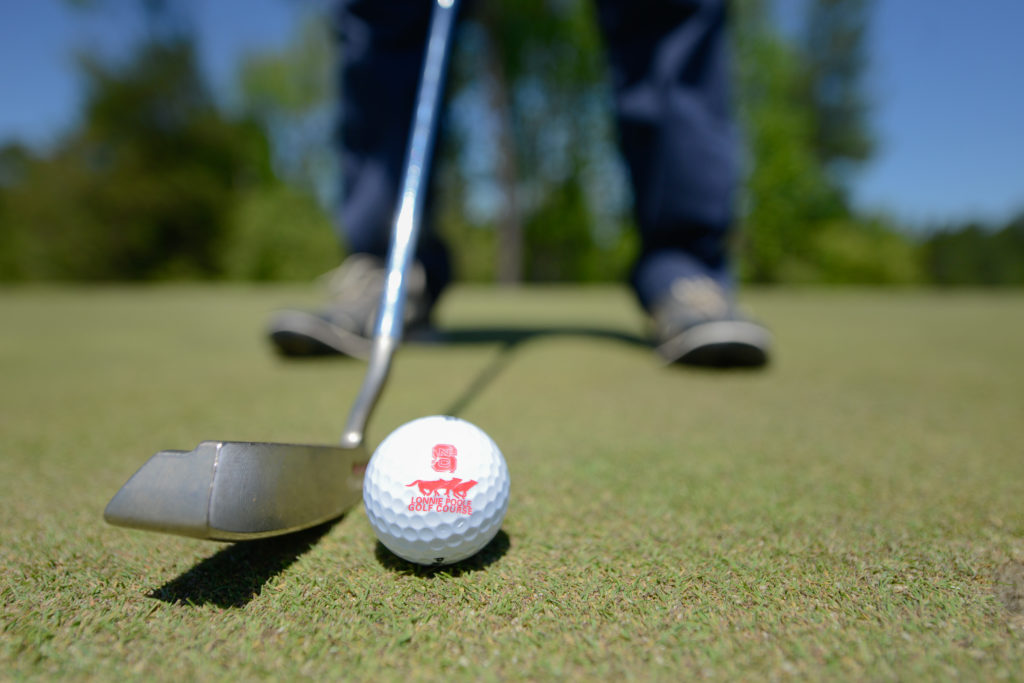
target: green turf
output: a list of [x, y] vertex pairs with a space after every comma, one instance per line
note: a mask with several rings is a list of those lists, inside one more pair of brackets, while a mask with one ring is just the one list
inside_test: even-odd
[[643, 340], [643, 322], [622, 289], [456, 289], [439, 315], [454, 343], [402, 348], [370, 431], [371, 442], [414, 417], [452, 411], [486, 429], [503, 448], [512, 474], [512, 500], [502, 533], [477, 559], [437, 572], [414, 569], [379, 549], [361, 507], [331, 526], [279, 541], [221, 545], [112, 528], [100, 520], [104, 503], [153, 451], [192, 447], [203, 438], [334, 442], [363, 374], [362, 364], [342, 361], [285, 362], [271, 355], [260, 333], [268, 310], [291, 301], [312, 302], [309, 288], [180, 287], [0, 290], [0, 678], [309, 679], [688, 678], [1023, 679], [1024, 662], [1024, 293], [788, 290], [751, 291], [745, 301], [777, 332], [777, 362], [765, 372], [712, 372], [660, 367]]

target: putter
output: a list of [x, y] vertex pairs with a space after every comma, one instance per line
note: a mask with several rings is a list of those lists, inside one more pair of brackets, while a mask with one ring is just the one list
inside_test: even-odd
[[298, 531], [339, 517], [361, 499], [363, 473], [370, 456], [364, 440], [367, 423], [389, 375], [393, 356], [402, 338], [408, 272], [418, 240], [428, 167], [432, 156], [443, 85], [458, 1], [437, 0], [433, 9], [420, 85], [418, 90], [399, 199], [392, 230], [386, 277], [365, 377], [345, 425], [340, 445], [311, 445], [226, 441], [203, 441], [193, 451], [166, 450], [156, 453], [130, 478], [106, 506], [105, 521], [115, 525], [213, 540], [236, 541], [264, 538]]

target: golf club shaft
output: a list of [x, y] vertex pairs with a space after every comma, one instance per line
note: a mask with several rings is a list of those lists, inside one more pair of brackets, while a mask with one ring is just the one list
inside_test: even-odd
[[388, 258], [386, 282], [382, 294], [366, 376], [348, 418], [342, 437], [342, 445], [354, 447], [362, 443], [368, 419], [388, 377], [393, 356], [402, 338], [408, 274], [419, 237], [427, 183], [437, 128], [444, 81], [454, 25], [459, 0], [437, 0], [433, 9], [422, 73], [407, 150], [403, 179], [393, 226]]

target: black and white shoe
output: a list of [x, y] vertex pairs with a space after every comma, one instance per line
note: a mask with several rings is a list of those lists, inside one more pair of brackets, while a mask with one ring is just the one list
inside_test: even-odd
[[[280, 354], [291, 357], [341, 355], [364, 359], [369, 357], [378, 308], [386, 277], [386, 267], [383, 260], [373, 255], [357, 253], [350, 256], [336, 269], [326, 276], [330, 302], [324, 309], [318, 311], [284, 310], [277, 312], [271, 319], [267, 332], [270, 340]], [[431, 306], [427, 292], [425, 272], [419, 263], [413, 263], [408, 274], [409, 279], [404, 312], [406, 338], [421, 335], [428, 329]]]
[[668, 363], [724, 368], [737, 367], [760, 367], [768, 364], [772, 340], [771, 334], [761, 325], [742, 316], [736, 309], [731, 297], [716, 281], [709, 277], [685, 277], [675, 281], [668, 292], [651, 309], [657, 353]]

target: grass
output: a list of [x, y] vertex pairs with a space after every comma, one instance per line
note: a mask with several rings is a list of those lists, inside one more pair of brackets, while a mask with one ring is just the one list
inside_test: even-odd
[[0, 502], [0, 670], [5, 678], [312, 679], [675, 679], [679, 678], [1024, 679], [1024, 294], [898, 290], [775, 290], [750, 292], [746, 302], [777, 332], [778, 358], [765, 372], [712, 372], [660, 367], [642, 339], [643, 323], [625, 292], [614, 288], [456, 289], [439, 316], [453, 343], [402, 348], [370, 430], [371, 442], [415, 416], [450, 412], [481, 425], [503, 448], [512, 474], [512, 501], [502, 533], [480, 556], [444, 570], [425, 570], [400, 562], [378, 545], [360, 507], [336, 523], [284, 539], [224, 546], [107, 527], [100, 518], [105, 502], [152, 451], [192, 447], [203, 438], [333, 442], [362, 379], [363, 365], [339, 360], [285, 362], [269, 354], [260, 330], [269, 309], [313, 300], [307, 288], [155, 287], [151, 288], [33, 288], [0, 290]]

